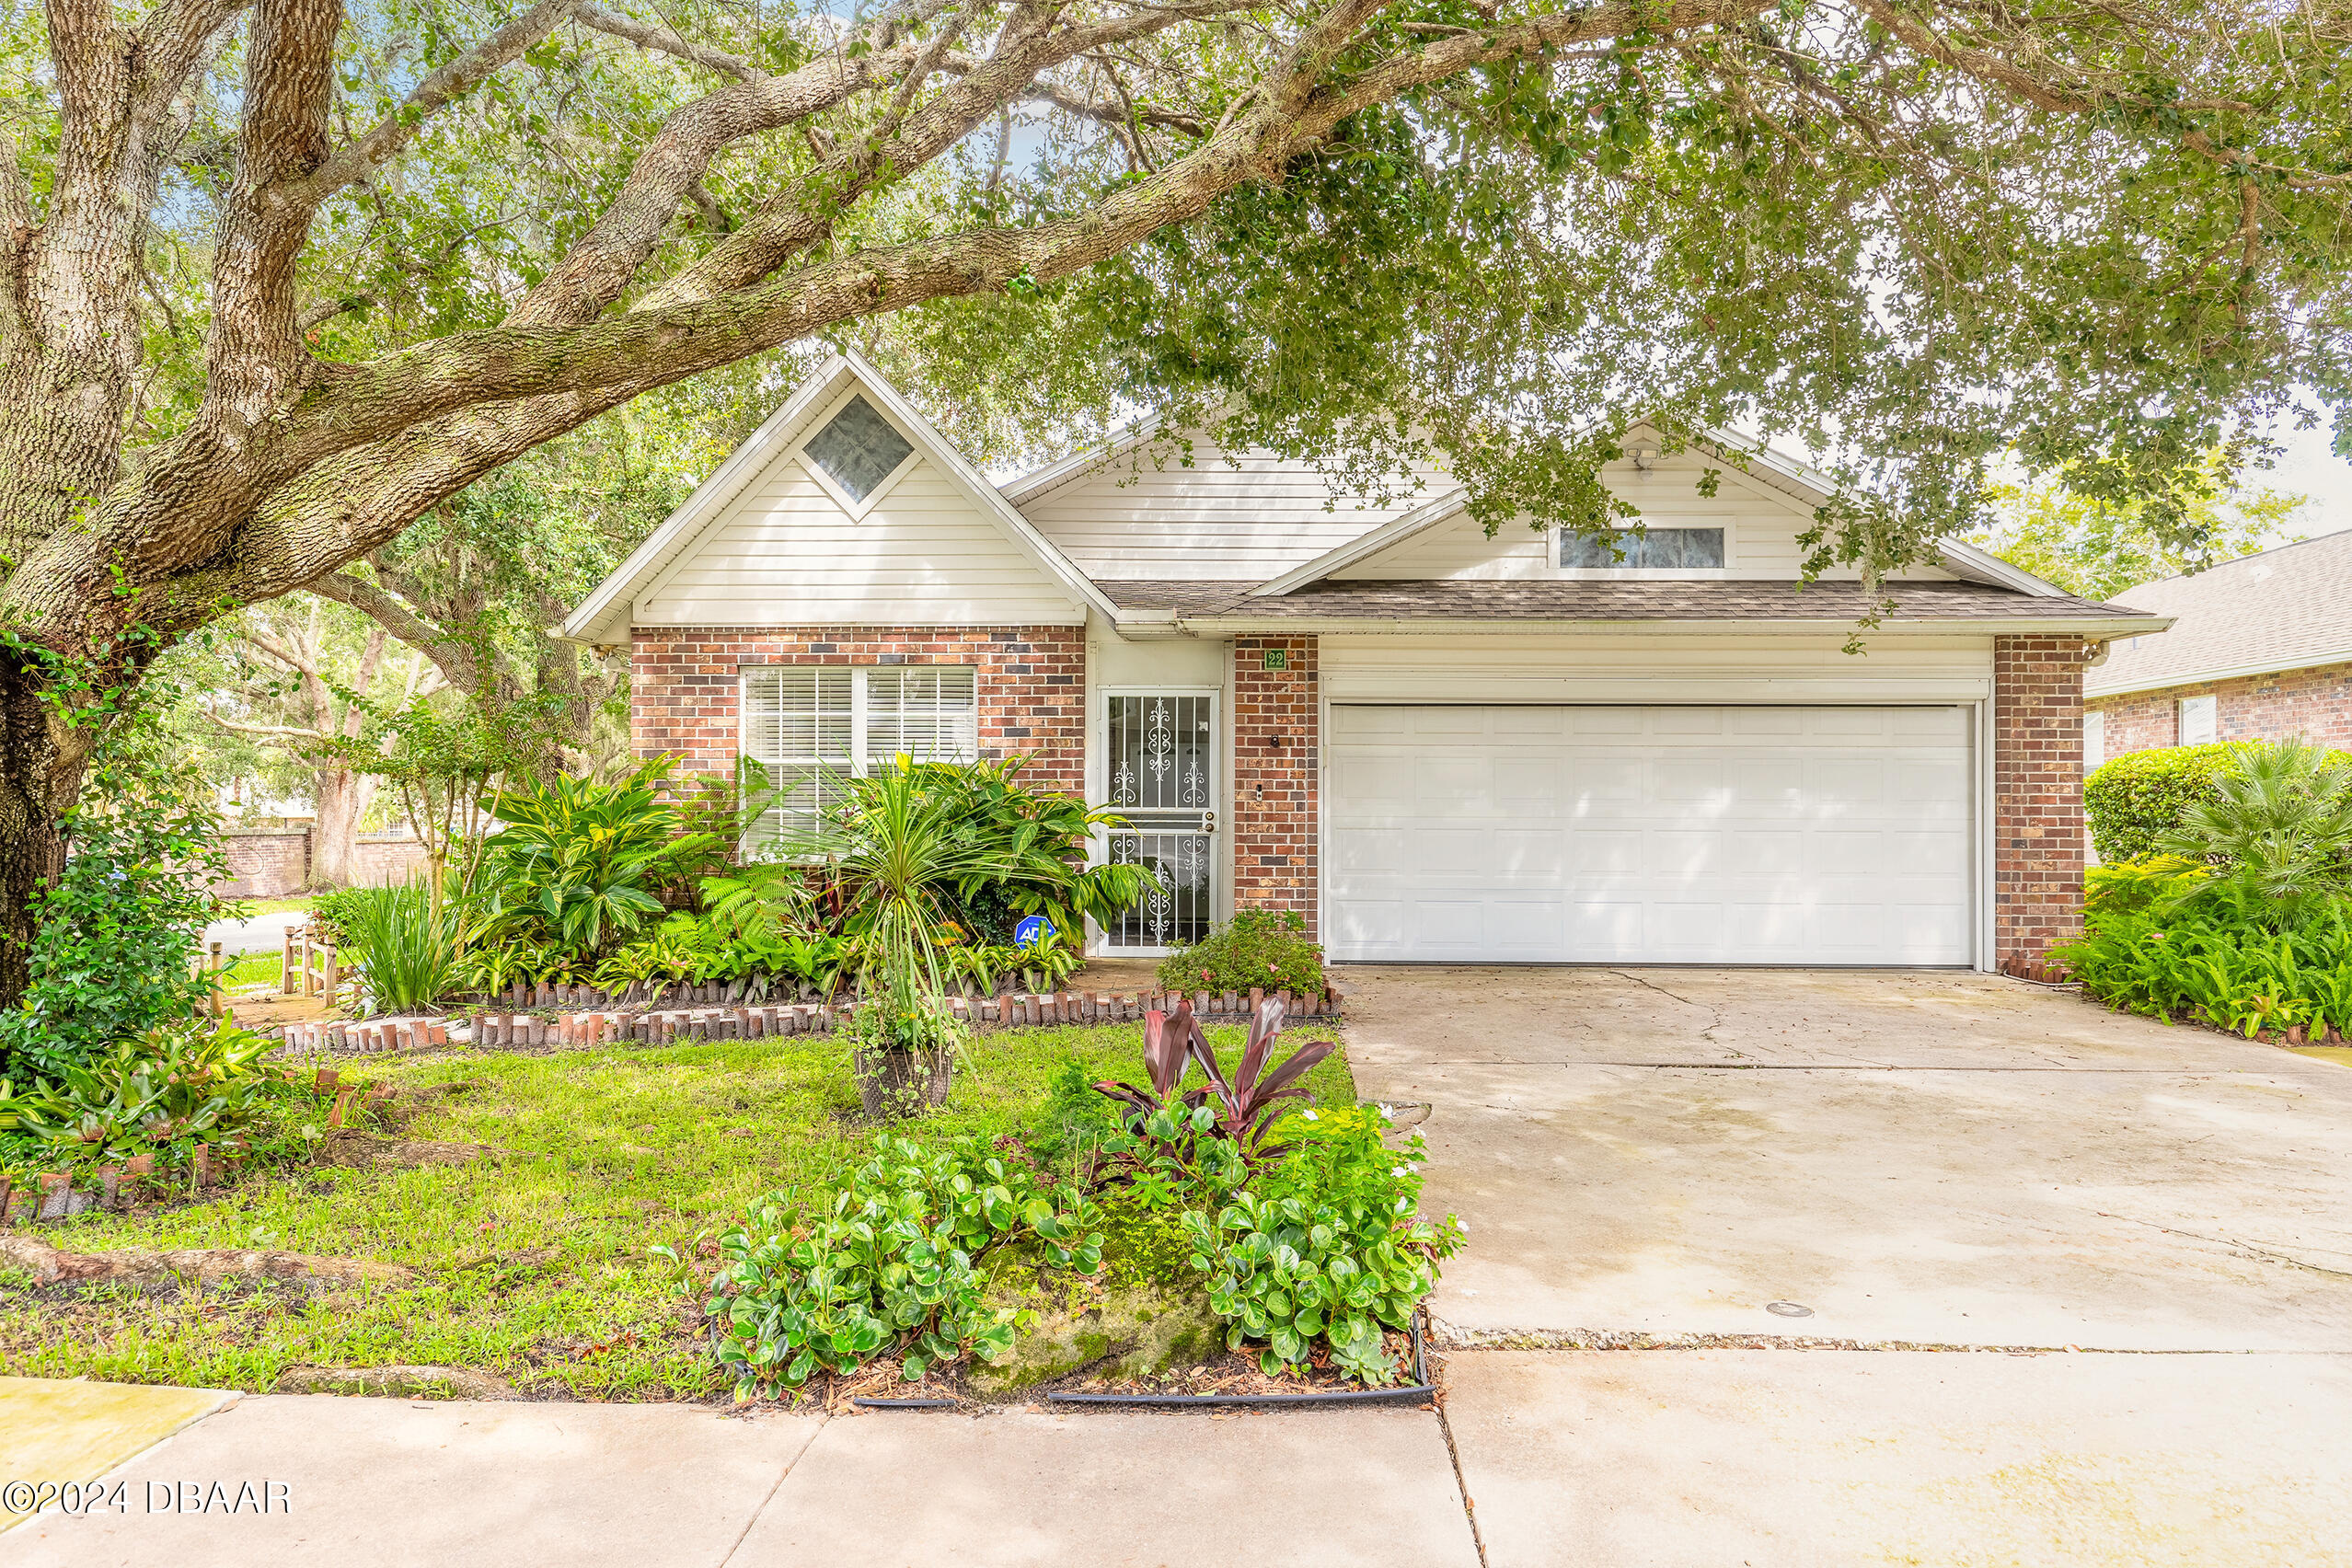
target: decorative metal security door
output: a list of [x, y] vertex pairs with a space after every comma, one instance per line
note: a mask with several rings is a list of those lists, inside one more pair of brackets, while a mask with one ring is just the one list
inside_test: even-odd
[[1126, 819], [1129, 827], [1107, 834], [1107, 858], [1113, 863], [1147, 865], [1155, 871], [1157, 882], [1137, 903], [1106, 926], [1107, 949], [1138, 954], [1164, 951], [1197, 940], [1207, 933], [1213, 913], [1216, 697], [1212, 694], [1109, 694], [1106, 715], [1106, 805]]

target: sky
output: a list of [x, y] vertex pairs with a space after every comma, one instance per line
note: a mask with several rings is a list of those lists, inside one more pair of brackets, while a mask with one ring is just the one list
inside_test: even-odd
[[2331, 454], [2332, 427], [2324, 422], [2310, 431], [2275, 429], [2272, 435], [2285, 450], [2274, 468], [2254, 478], [2255, 482], [2284, 491], [2309, 495], [2312, 504], [2300, 513], [2291, 526], [2293, 532], [2314, 537], [2352, 528], [2352, 464]]

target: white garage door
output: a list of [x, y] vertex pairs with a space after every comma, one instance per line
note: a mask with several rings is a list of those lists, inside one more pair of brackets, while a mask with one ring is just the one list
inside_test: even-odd
[[1327, 876], [1330, 955], [1354, 960], [1962, 964], [1971, 962], [1970, 749], [1966, 710], [1959, 708], [1337, 706], [1331, 709]]

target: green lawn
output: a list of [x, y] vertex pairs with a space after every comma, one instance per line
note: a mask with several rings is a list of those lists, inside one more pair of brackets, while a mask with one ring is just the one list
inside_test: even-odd
[[[89, 1286], [31, 1291], [29, 1275], [0, 1274], [0, 1366], [17, 1375], [268, 1389], [289, 1366], [453, 1365], [489, 1372], [536, 1391], [601, 1399], [688, 1399], [720, 1392], [666, 1266], [646, 1254], [658, 1242], [685, 1251], [765, 1191], [816, 1191], [861, 1157], [871, 1133], [859, 1125], [846, 1041], [791, 1038], [663, 1048], [622, 1047], [538, 1055], [457, 1052], [421, 1060], [353, 1063], [345, 1076], [397, 1088], [460, 1082], [475, 1085], [409, 1126], [407, 1136], [484, 1143], [512, 1152], [499, 1162], [375, 1173], [318, 1168], [249, 1175], [218, 1199], [147, 1217], [86, 1216], [44, 1230], [59, 1247], [255, 1247], [390, 1260], [421, 1272], [415, 1286], [314, 1295], [275, 1285], [144, 1297]], [[911, 1125], [926, 1136], [1017, 1132], [1043, 1120], [1053, 1067], [1074, 1054], [1097, 1076], [1143, 1079], [1138, 1024], [1006, 1032], [981, 1037], [944, 1113]], [[1353, 1080], [1337, 1053], [1308, 1079], [1321, 1103], [1353, 1103]], [[1239, 1054], [1241, 1030], [1209, 1030], [1223, 1057]], [[1286, 1044], [1330, 1033], [1302, 1026]]]

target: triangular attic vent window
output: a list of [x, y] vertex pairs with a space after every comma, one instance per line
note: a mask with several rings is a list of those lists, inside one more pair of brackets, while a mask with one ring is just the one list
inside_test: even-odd
[[862, 396], [854, 397], [803, 448], [804, 455], [839, 486], [853, 502], [863, 502], [910, 455], [914, 448]]

